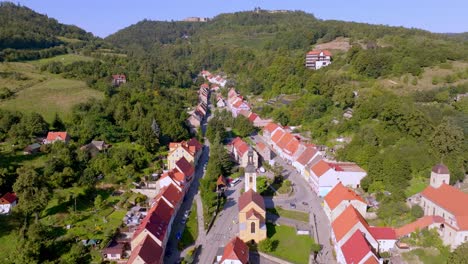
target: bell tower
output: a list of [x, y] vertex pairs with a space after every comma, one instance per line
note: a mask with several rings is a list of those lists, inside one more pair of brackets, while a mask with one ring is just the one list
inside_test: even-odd
[[252, 148], [250, 148], [248, 152], [248, 161], [247, 165], [245, 169], [245, 190], [243, 191], [247, 192], [250, 188], [251, 189], [256, 192], [257, 190], [256, 185], [257, 175], [254, 160], [254, 154]]
[[430, 185], [435, 188], [439, 187], [443, 184], [450, 184], [450, 173], [448, 169], [445, 165], [441, 164], [437, 164], [432, 168], [430, 180]]

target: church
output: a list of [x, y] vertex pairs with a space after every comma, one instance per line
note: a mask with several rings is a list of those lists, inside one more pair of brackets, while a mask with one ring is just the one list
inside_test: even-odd
[[423, 208], [425, 216], [438, 216], [443, 218], [443, 223], [439, 224], [438, 231], [445, 245], [449, 245], [453, 249], [457, 247], [461, 244], [468, 241], [468, 194], [465, 193], [454, 187], [449, 185], [450, 179], [450, 173], [447, 167], [441, 163], [432, 168], [430, 180], [430, 184], [421, 194], [420, 206]]
[[262, 196], [256, 192], [256, 185], [257, 175], [254, 160], [253, 150], [250, 149], [248, 155], [248, 163], [245, 169], [245, 192], [240, 197], [238, 202], [239, 208], [239, 236], [242, 241], [247, 242], [253, 240], [257, 243], [267, 238], [266, 217], [265, 203]]

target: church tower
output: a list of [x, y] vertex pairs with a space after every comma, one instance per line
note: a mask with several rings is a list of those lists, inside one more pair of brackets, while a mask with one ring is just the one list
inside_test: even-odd
[[450, 180], [450, 173], [448, 169], [445, 165], [441, 164], [437, 164], [432, 168], [430, 180], [430, 184], [433, 188], [437, 188], [441, 186], [443, 184], [449, 184]]
[[254, 154], [252, 148], [250, 148], [248, 152], [248, 161], [247, 165], [245, 169], [245, 190], [243, 191], [247, 192], [250, 188], [251, 189], [256, 192], [257, 191], [256, 184], [257, 176], [256, 169], [254, 161]]

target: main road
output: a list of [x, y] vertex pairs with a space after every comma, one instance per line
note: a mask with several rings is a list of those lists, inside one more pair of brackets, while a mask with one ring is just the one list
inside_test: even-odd
[[[333, 248], [330, 243], [331, 227], [330, 223], [322, 207], [322, 199], [316, 195], [304, 178], [298, 173], [294, 167], [288, 164], [285, 160], [278, 156], [275, 156], [275, 163], [283, 167], [283, 176], [291, 181], [293, 184], [294, 191], [292, 196], [285, 198], [279, 198], [275, 196], [274, 198], [265, 198], [265, 206], [271, 208], [276, 206], [280, 206], [286, 209], [289, 208], [291, 203], [295, 204], [297, 210], [308, 212], [310, 219], [309, 218], [310, 228], [313, 232], [316, 242], [322, 246], [322, 249], [317, 258], [317, 262], [321, 264], [332, 264], [336, 262], [333, 256]], [[269, 144], [259, 135], [257, 135], [252, 138], [255, 143], [262, 142], [273, 151]]]

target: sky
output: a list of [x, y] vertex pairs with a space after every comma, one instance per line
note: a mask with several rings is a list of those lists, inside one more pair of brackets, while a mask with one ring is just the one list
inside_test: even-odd
[[221, 13], [226, 13], [238, 11], [252, 10], [256, 7], [271, 10], [279, 9], [300, 10], [314, 14], [317, 18], [325, 20], [329, 19], [419, 28], [435, 32], [451, 32], [455, 33], [468, 31], [468, 0], [323, 0], [169, 0], [30, 0], [22, 0], [18, 1], [10, 0], [26, 6], [38, 12], [54, 18], [65, 24], [74, 24], [101, 37], [105, 37], [119, 30], [144, 19], [157, 20], [180, 20], [184, 18], [193, 16], [206, 17], [213, 17]]

